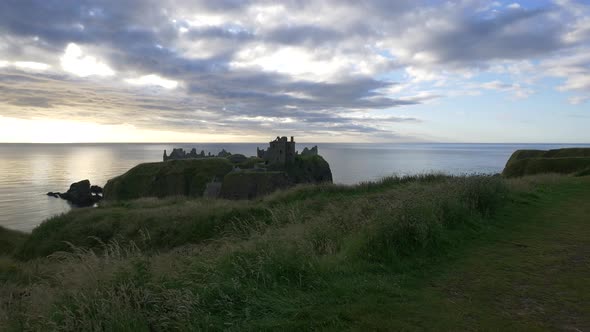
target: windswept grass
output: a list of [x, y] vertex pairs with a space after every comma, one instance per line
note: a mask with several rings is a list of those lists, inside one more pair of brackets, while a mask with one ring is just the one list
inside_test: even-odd
[[215, 330], [260, 330], [271, 329], [304, 330], [325, 328], [339, 330], [350, 326], [357, 319], [342, 311], [362, 297], [400, 296], [398, 289], [403, 280], [420, 271], [470, 239], [485, 233], [493, 219], [494, 214], [508, 204], [518, 204], [552, 181], [554, 177], [511, 180], [488, 176], [454, 177], [439, 175], [425, 175], [411, 178], [391, 178], [350, 187], [333, 185], [304, 186], [277, 193], [260, 200], [246, 202], [195, 200], [176, 198], [162, 200], [150, 199], [108, 203], [96, 209], [82, 209], [47, 221], [33, 232], [19, 251], [20, 262], [11, 261], [12, 271], [0, 291], [0, 330], [21, 330], [108, 331]]
[[17, 247], [21, 245], [21, 244], [26, 238], [26, 234], [18, 231], [10, 230], [0, 226], [0, 255], [7, 254], [12, 254]]
[[251, 224], [256, 224], [259, 229], [263, 225], [290, 223], [300, 223], [304, 220], [317, 217], [318, 213], [323, 217], [329, 218], [335, 213], [325, 209], [335, 205], [342, 206], [349, 204], [353, 210], [358, 201], [366, 202], [367, 194], [375, 194], [389, 190], [404, 190], [409, 186], [426, 186], [437, 183], [442, 184], [450, 182], [459, 183], [464, 180], [443, 175], [421, 175], [412, 177], [388, 177], [376, 182], [368, 182], [353, 186], [347, 186], [327, 184], [315, 185], [305, 185], [273, 194], [257, 201], [237, 201], [194, 199], [179, 197], [160, 199], [151, 198], [128, 201], [106, 201], [98, 208], [78, 209], [66, 214], [49, 219], [33, 230], [31, 234], [17, 250], [16, 256], [21, 259], [27, 259], [46, 256], [56, 251], [69, 250], [66, 241], [77, 246], [90, 247], [96, 244], [95, 237], [105, 242], [115, 239], [137, 240], [142, 232], [150, 232], [152, 239], [148, 247], [154, 249], [168, 249], [187, 244], [197, 244], [231, 234], [239, 223], [241, 229], [246, 229]]

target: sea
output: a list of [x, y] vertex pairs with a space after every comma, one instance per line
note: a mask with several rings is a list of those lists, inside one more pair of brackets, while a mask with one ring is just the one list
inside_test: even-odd
[[[130, 144], [0, 144], [0, 226], [28, 232], [48, 218], [68, 211], [72, 208], [66, 201], [47, 196], [46, 192], [66, 192], [71, 183], [86, 179], [97, 185], [104, 186], [109, 179], [121, 174], [140, 163], [161, 161], [164, 150], [170, 151], [174, 148], [195, 149], [215, 154], [225, 148], [229, 152], [255, 156], [257, 147], [265, 148], [269, 143], [134, 143]], [[369, 144], [345, 143], [297, 143], [297, 150], [318, 145], [319, 153], [330, 163], [334, 182], [341, 184], [354, 184], [393, 175], [403, 176], [434, 172], [456, 175], [471, 174], [492, 174], [501, 172], [510, 155], [517, 149], [546, 149], [589, 146], [572, 144], [471, 144], [421, 143]]]

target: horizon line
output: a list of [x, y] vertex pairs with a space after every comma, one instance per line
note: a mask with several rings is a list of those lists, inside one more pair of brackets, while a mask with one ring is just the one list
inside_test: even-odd
[[[294, 143], [309, 144], [520, 144], [524, 145], [545, 144], [574, 145], [590, 145], [590, 142], [577, 142], [579, 143], [571, 142], [456, 142], [434, 141], [390, 142], [330, 142], [310, 141], [296, 142]], [[81, 145], [86, 144], [265, 144], [269, 142], [256, 141], [242, 142], [201, 142], [178, 141], [176, 142], [0, 142], [0, 144], [26, 144], [33, 145], [31, 144], [48, 145], [66, 145], [70, 144], [72, 145], [77, 144]]]

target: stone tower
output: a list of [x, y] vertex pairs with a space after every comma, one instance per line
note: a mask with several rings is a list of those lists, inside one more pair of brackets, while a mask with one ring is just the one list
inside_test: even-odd
[[293, 135], [290, 141], [288, 141], [287, 136], [282, 137], [278, 137], [274, 140], [269, 143], [270, 147], [266, 150], [262, 149], [263, 150], [257, 149], [257, 153], [258, 157], [264, 159], [267, 163], [272, 164], [284, 164], [293, 162], [295, 159], [295, 143]]

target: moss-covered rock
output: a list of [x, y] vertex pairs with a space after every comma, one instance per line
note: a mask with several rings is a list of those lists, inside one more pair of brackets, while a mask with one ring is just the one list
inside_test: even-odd
[[207, 183], [215, 179], [221, 179], [233, 169], [231, 162], [225, 158], [208, 158], [204, 159], [171, 160], [166, 162], [146, 163], [138, 165], [122, 175], [108, 181], [104, 189], [104, 195], [106, 200], [126, 200], [144, 197], [161, 197], [181, 195], [197, 197], [203, 195]]
[[590, 168], [590, 148], [566, 148], [564, 149], [557, 149], [545, 151], [541, 150], [518, 150], [514, 152], [508, 161], [502, 173], [505, 176], [511, 177], [538, 174], [541, 173], [552, 173], [569, 174], [582, 171]]

